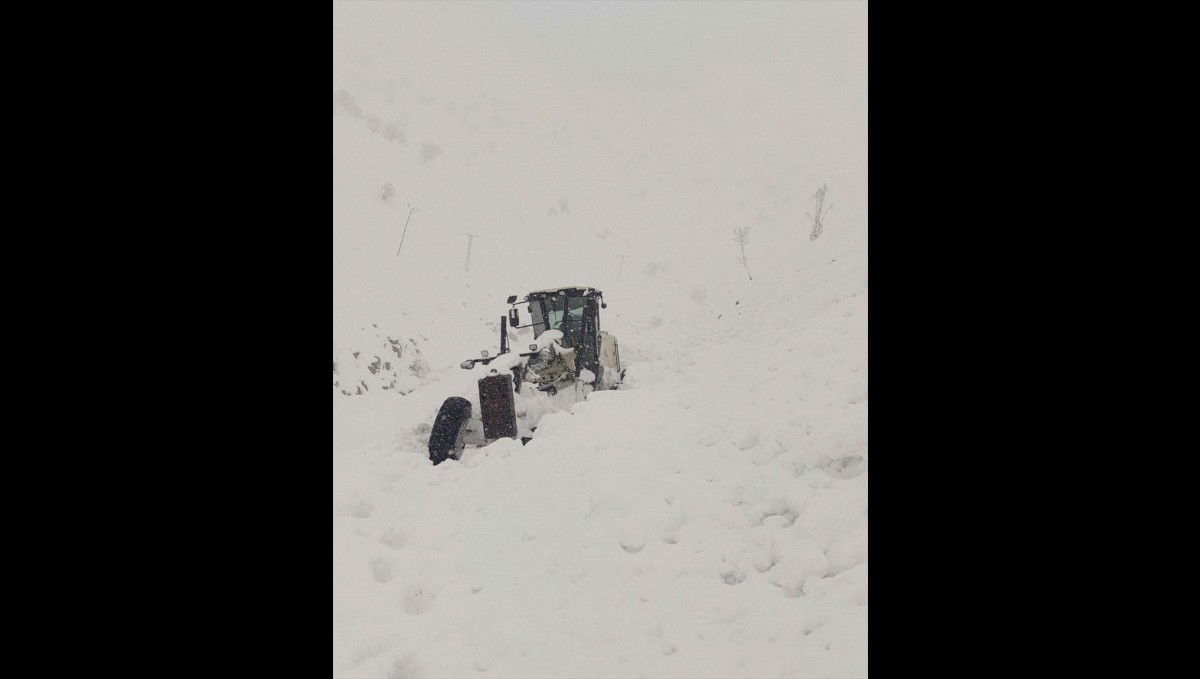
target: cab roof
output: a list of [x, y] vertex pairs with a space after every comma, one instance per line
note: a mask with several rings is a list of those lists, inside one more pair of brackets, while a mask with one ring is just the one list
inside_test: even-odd
[[590, 286], [579, 285], [577, 286], [568, 286], [531, 291], [528, 295], [536, 295], [557, 293], [559, 292], [577, 290], [599, 292]]

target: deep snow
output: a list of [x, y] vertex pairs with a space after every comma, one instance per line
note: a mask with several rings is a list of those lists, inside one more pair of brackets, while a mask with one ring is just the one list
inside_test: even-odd
[[[544, 74], [462, 25], [464, 5], [335, 3], [333, 317], [334, 677], [859, 677], [867, 675], [867, 277], [865, 69], [861, 104], [808, 93], [805, 105], [823, 141], [773, 128], [759, 107], [728, 100], [711, 128], [691, 113], [676, 119], [687, 134], [665, 132], [681, 105], [702, 100], [716, 72], [758, 73], [737, 85], [753, 95], [765, 73], [737, 60], [696, 74], [691, 86], [630, 84]], [[529, 445], [504, 439], [433, 468], [425, 451], [429, 427], [443, 398], [471, 389], [487, 369], [461, 370], [460, 361], [498, 350], [499, 321], [509, 295], [579, 282], [605, 292], [601, 328], [617, 336], [628, 377], [618, 391], [594, 393], [569, 411], [546, 415]], [[830, 30], [866, 19], [853, 4], [778, 3], [753, 6], [768, 22], [835, 14]], [[803, 215], [824, 180], [834, 206], [821, 237], [813, 242]], [[465, 64], [476, 51], [505, 63], [509, 80], [482, 84]], [[752, 225], [747, 278], [731, 236], [734, 226]], [[585, 112], [614, 97], [627, 105], [610, 120]], [[733, 119], [749, 122], [736, 139], [722, 140], [717, 131]], [[789, 103], [765, 85], [757, 102]], [[410, 204], [415, 206], [401, 254], [396, 253]], [[765, 163], [742, 162], [747, 149], [757, 149]], [[477, 234], [466, 272], [467, 233]], [[700, 149], [681, 143], [691, 136], [709, 141]], [[770, 157], [771, 144], [795, 151]]]
[[580, 676], [866, 676], [867, 658], [867, 444], [866, 273], [861, 248], [793, 273], [790, 289], [760, 299], [742, 290], [687, 320], [651, 328], [617, 328], [629, 374], [621, 391], [593, 393], [569, 413], [549, 414], [527, 447], [505, 439], [435, 468], [425, 458], [425, 429], [448, 384], [405, 396], [336, 397], [335, 430], [361, 432], [357, 445], [343, 440], [335, 451], [335, 664], [337, 676]]

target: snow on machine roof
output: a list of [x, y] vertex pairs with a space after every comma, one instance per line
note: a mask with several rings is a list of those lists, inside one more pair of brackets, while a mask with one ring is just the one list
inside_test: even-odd
[[569, 286], [550, 288], [532, 291], [528, 294], [535, 295], [549, 293], [556, 293], [561, 291], [578, 290], [595, 290], [591, 286], [581, 285]]

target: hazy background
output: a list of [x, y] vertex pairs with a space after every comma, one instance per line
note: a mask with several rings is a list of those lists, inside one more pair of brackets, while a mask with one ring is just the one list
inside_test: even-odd
[[[415, 158], [413, 173], [394, 175], [397, 237], [410, 204], [417, 205], [404, 248], [445, 261], [448, 277], [463, 269], [468, 232], [479, 235], [472, 247], [472, 277], [519, 289], [578, 282], [611, 287], [618, 275], [669, 275], [679, 286], [745, 275], [731, 239], [733, 227], [751, 226], [750, 271], [765, 274], [807, 241], [811, 195], [823, 183], [829, 184], [830, 223], [867, 223], [867, 6], [865, 2], [341, 2], [334, 2], [334, 90], [392, 143], [381, 152]], [[532, 257], [539, 259], [534, 277], [526, 280], [509, 265]]]

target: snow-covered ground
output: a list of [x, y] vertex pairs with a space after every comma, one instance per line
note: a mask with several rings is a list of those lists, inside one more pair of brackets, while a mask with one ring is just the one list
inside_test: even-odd
[[[867, 255], [865, 66], [865, 3], [744, 3], [769, 23], [803, 20], [864, 37], [861, 46], [847, 38], [845, 68], [861, 75], [861, 102], [849, 75], [845, 98], [817, 89], [800, 98], [822, 141], [770, 123], [760, 106], [795, 104], [759, 81], [779, 73], [734, 60], [682, 84], [651, 87], [605, 78], [547, 75], [485, 39], [502, 40], [472, 24], [470, 6], [530, 11], [528, 5], [365, 3], [335, 4], [333, 509], [334, 513], [334, 676], [339, 677], [858, 677], [867, 676]], [[625, 384], [543, 419], [532, 442], [501, 440], [434, 467], [426, 451], [429, 427], [443, 399], [471, 388], [484, 370], [461, 371], [460, 361], [496, 349], [507, 295], [580, 282], [605, 291], [600, 327], [619, 337]], [[759, 74], [730, 85], [743, 95], [709, 120], [685, 112], [712, 87], [709, 78], [732, 69]], [[820, 238], [809, 241], [811, 194], [826, 181], [834, 206]], [[738, 260], [731, 230], [752, 226], [747, 271]], [[605, 121], [595, 108], [617, 95], [627, 104]], [[740, 119], [736, 140], [718, 134]], [[467, 233], [476, 234], [466, 271]]]

